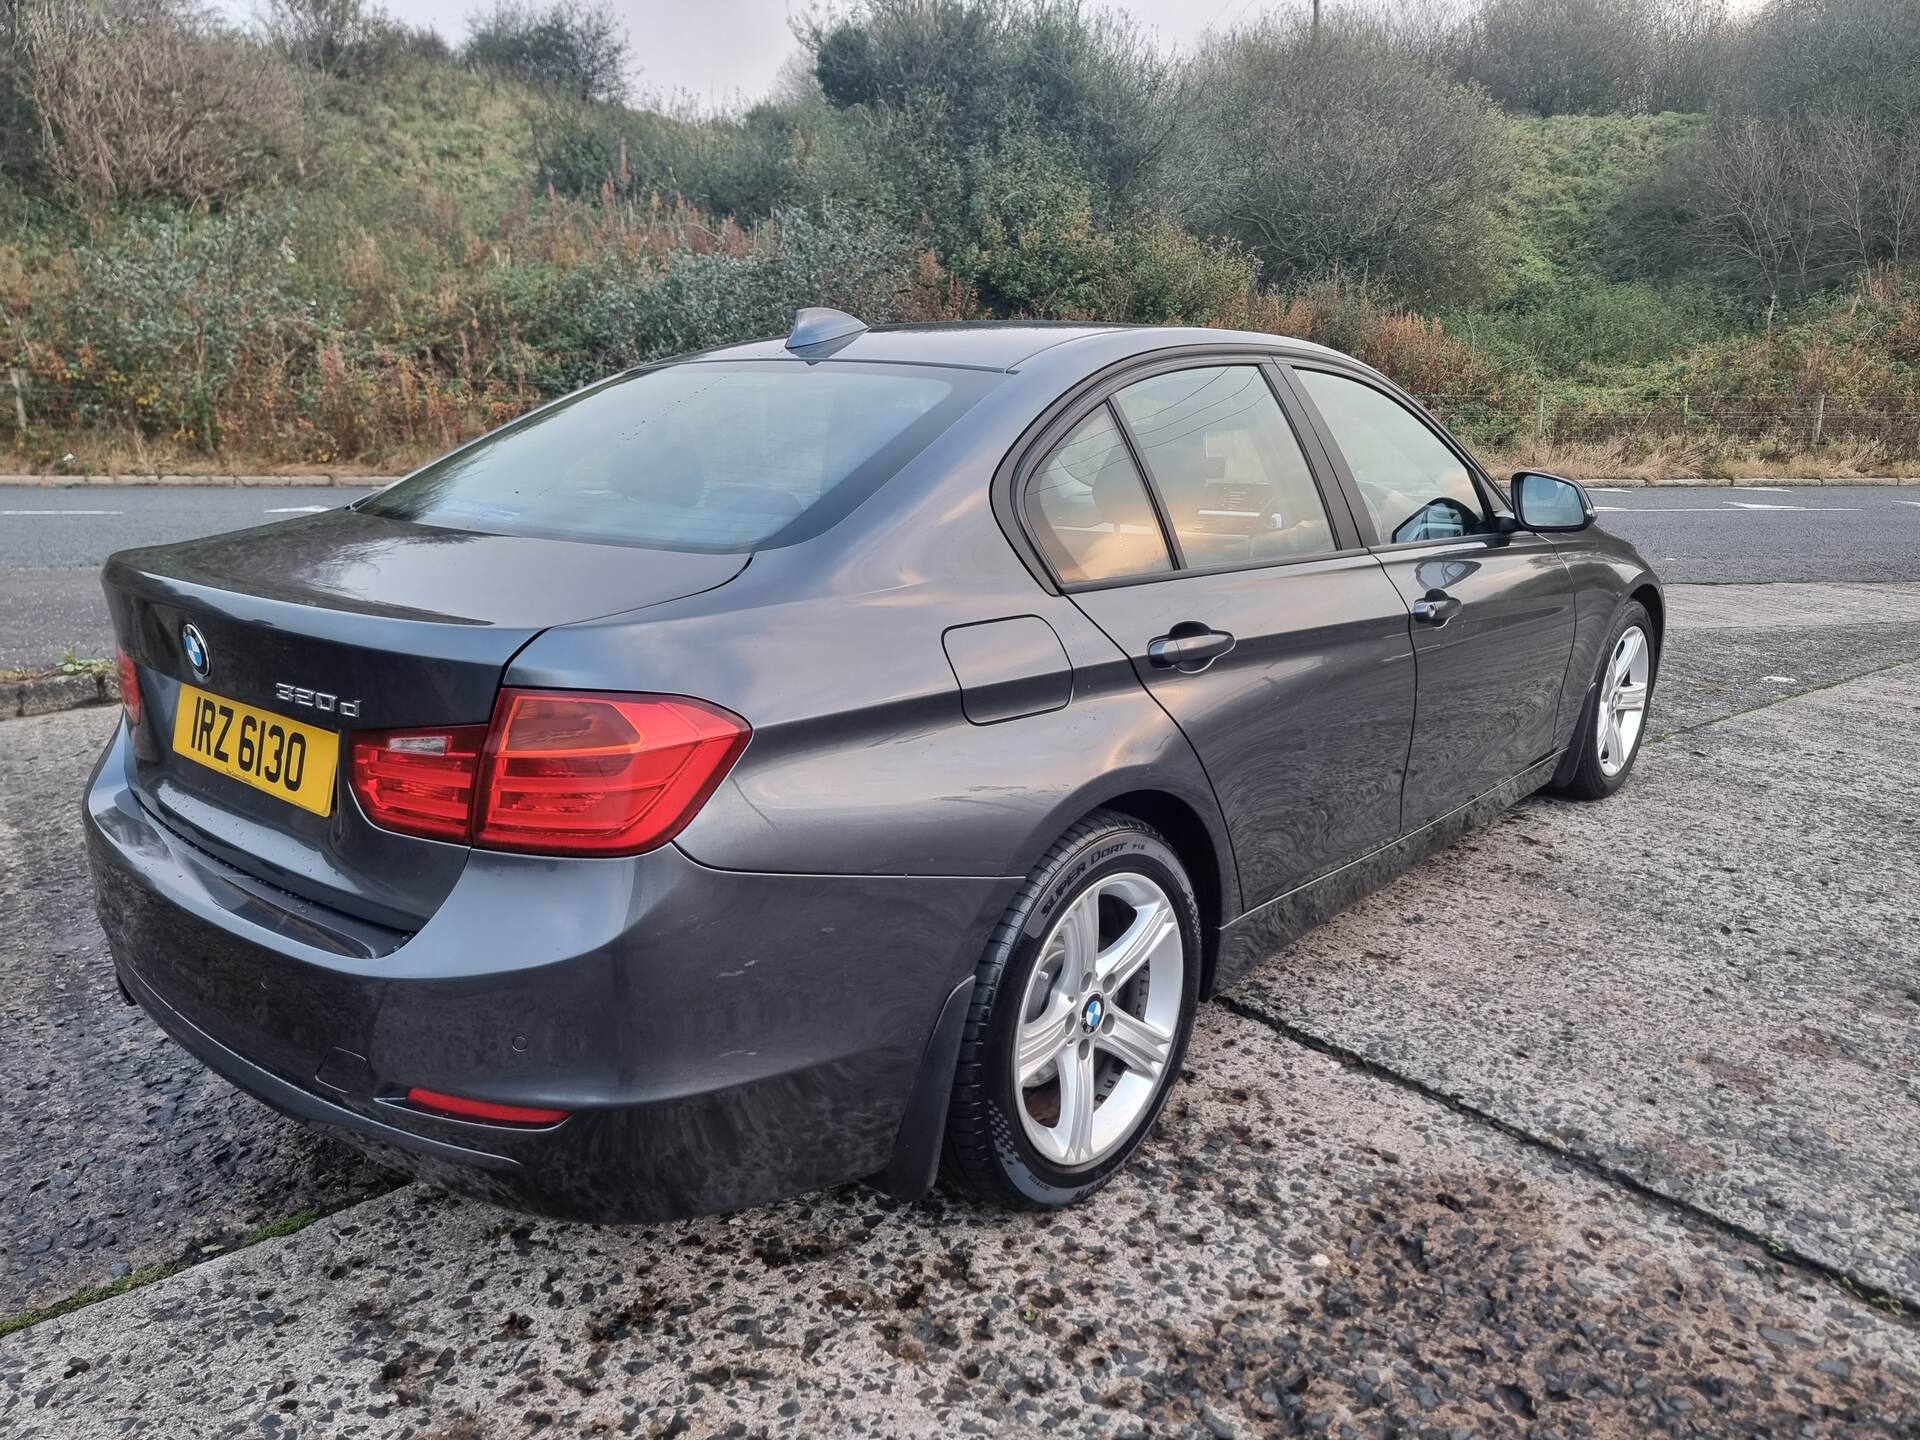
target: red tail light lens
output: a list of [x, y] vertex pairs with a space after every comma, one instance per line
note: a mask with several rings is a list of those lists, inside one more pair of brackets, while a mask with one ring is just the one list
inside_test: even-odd
[[139, 684], [138, 668], [135, 662], [123, 649], [118, 649], [116, 655], [118, 682], [126, 715], [131, 726], [138, 727], [141, 723], [143, 715], [143, 702]]
[[355, 735], [352, 746], [352, 785], [368, 818], [384, 828], [418, 836], [465, 842], [470, 839], [477, 774], [487, 735], [486, 726], [469, 726], [424, 730], [373, 732]]
[[751, 733], [744, 720], [718, 707], [682, 697], [504, 690], [495, 713], [484, 770], [483, 802], [475, 833], [476, 845], [543, 853], [630, 854], [656, 848], [678, 833], [713, 792], [746, 745]]
[[403, 833], [533, 853], [603, 855], [640, 853], [666, 843], [692, 819], [744, 749], [752, 731], [742, 719], [721, 708], [683, 697], [601, 694], [503, 689], [491, 725], [366, 733], [352, 738], [352, 784], [363, 809], [373, 823]]

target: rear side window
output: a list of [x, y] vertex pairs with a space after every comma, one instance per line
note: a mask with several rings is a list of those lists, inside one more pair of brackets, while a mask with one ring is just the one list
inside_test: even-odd
[[682, 364], [626, 376], [574, 396], [440, 460], [361, 505], [366, 513], [454, 529], [631, 544], [673, 550], [736, 552], [793, 543], [826, 529], [899, 470], [1002, 378], [994, 373], [918, 366], [772, 361]]
[[1102, 406], [1083, 419], [1026, 484], [1023, 499], [1029, 528], [1057, 575], [1066, 583], [1105, 580], [1170, 571], [1171, 562], [1165, 539], [1142, 478], [1107, 407]]
[[1302, 369], [1295, 371], [1342, 452], [1371, 517], [1378, 540], [1384, 544], [1457, 538], [1489, 529], [1477, 489], [1464, 463], [1424, 422], [1388, 395], [1356, 380], [1322, 371]]
[[1119, 391], [1115, 399], [1168, 516], [1186, 564], [1195, 567], [1251, 564], [1328, 553], [1336, 548], [1325, 509], [1300, 446], [1263, 373], [1252, 365], [1181, 370], [1155, 376]]

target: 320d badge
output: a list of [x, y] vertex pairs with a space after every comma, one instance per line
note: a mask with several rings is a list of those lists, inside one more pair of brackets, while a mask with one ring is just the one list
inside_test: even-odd
[[815, 309], [788, 335], [622, 373], [533, 413], [351, 506], [223, 537], [116, 554], [105, 569], [127, 712], [88, 785], [85, 825], [101, 912], [122, 986], [182, 1045], [251, 1094], [416, 1172], [504, 1203], [595, 1220], [660, 1218], [741, 1206], [858, 1177], [908, 1198], [946, 1182], [1007, 1205], [1058, 1207], [1089, 1194], [1146, 1142], [1180, 1071], [1196, 1005], [1311, 924], [1492, 811], [1542, 786], [1597, 800], [1626, 782], [1647, 725], [1666, 617], [1660, 584], [1631, 547], [1599, 530], [1580, 486], [1539, 472], [1497, 481], [1389, 381], [1330, 349], [1258, 333], [1092, 326], [941, 326], [880, 329]]

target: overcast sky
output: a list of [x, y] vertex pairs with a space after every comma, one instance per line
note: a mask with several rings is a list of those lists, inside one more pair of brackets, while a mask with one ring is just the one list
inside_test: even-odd
[[[810, 12], [810, 0], [610, 0], [615, 11], [627, 21], [635, 70], [635, 95], [686, 93], [709, 105], [759, 97], [772, 87], [783, 61], [796, 49], [789, 25], [790, 16]], [[1190, 47], [1212, 24], [1224, 29], [1270, 10], [1303, 11], [1309, 0], [1133, 0], [1122, 7], [1170, 47]], [[380, 0], [393, 17], [418, 25], [430, 25], [455, 43], [464, 35], [466, 15], [480, 6], [473, 0]], [[230, 0], [230, 9], [250, 11], [250, 0]]]

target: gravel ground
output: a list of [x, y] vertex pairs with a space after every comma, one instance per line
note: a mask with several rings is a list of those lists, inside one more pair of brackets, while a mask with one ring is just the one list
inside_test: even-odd
[[1499, 1133], [1302, 1049], [1256, 1024], [1216, 1008], [1205, 1011], [1178, 1100], [1137, 1162], [1092, 1204], [1064, 1216], [1003, 1218], [945, 1202], [895, 1209], [856, 1187], [729, 1218], [634, 1230], [554, 1227], [412, 1187], [69, 1319], [48, 1321], [0, 1345], [0, 1426], [21, 1440], [122, 1434], [478, 1437], [532, 1435], [1212, 1435], [1905, 1435], [1920, 1423], [1920, 1336], [1805, 1275], [1551, 1162]]
[[346, 1148], [326, 1141], [246, 1098], [166, 1039], [144, 1013], [122, 1003], [94, 912], [80, 833], [79, 796], [118, 711], [96, 708], [0, 722], [0, 1017], [6, 1039], [0, 1050], [0, 1277], [0, 1315], [29, 1308], [142, 1267], [170, 1261], [310, 1206], [331, 1208], [390, 1184]]
[[[0, 1055], [0, 1312], [38, 1304], [312, 1206], [339, 1212], [306, 1228], [0, 1341], [0, 1434], [274, 1434], [464, 1437], [557, 1433], [1155, 1434], [1920, 1435], [1920, 1329], [1729, 1233], [1731, 1223], [1896, 1293], [1920, 1294], [1920, 1058], [1912, 743], [1920, 654], [1920, 586], [1725, 587], [1673, 590], [1674, 643], [1655, 728], [1682, 732], [1648, 750], [1630, 789], [1602, 808], [1531, 801], [1271, 961], [1236, 992], [1238, 1009], [1206, 1008], [1176, 1103], [1137, 1163], [1091, 1206], [1066, 1216], [1002, 1218], [946, 1200], [897, 1208], [856, 1187], [730, 1218], [626, 1231], [552, 1226], [390, 1181], [214, 1080], [117, 998], [87, 894], [74, 799], [113, 715], [90, 711], [0, 723], [0, 966], [8, 1040]], [[1664, 1205], [1547, 1152], [1565, 1145], [1683, 1202]], [[1300, 1039], [1388, 1065], [1406, 1084], [1340, 1066]], [[1409, 1082], [1459, 1099], [1514, 1127], [1513, 1134], [1408, 1089]]]

